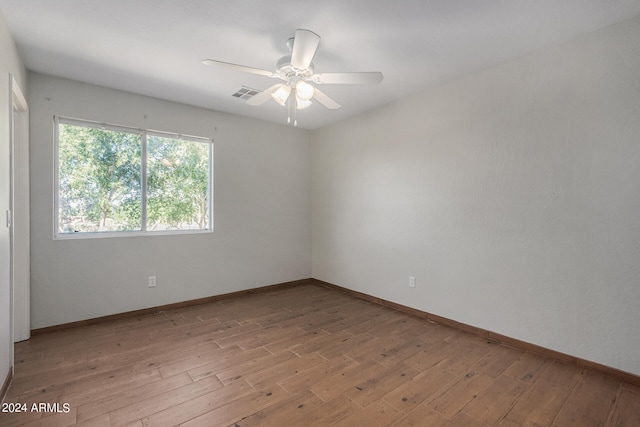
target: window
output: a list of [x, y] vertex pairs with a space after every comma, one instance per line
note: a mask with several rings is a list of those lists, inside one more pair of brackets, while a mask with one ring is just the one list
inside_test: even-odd
[[211, 231], [213, 150], [212, 139], [128, 128], [58, 117], [56, 121], [56, 238], [109, 236], [138, 234]]

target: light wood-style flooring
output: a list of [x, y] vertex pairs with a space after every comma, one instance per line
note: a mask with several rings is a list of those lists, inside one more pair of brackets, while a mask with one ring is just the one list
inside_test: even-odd
[[26, 404], [30, 410], [33, 403], [69, 404], [68, 413], [0, 413], [0, 426], [186, 426], [428, 426], [640, 426], [640, 388], [605, 375], [523, 351], [365, 301], [336, 290], [310, 284], [260, 293], [149, 315], [39, 335], [15, 346], [16, 369], [6, 402]]

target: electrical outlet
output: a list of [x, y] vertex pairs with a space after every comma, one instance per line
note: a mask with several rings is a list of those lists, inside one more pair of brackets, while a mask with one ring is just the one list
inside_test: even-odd
[[156, 285], [156, 276], [149, 276], [148, 281], [148, 287], [155, 287]]
[[416, 280], [415, 276], [410, 276], [409, 279], [409, 287], [414, 288], [416, 287]]

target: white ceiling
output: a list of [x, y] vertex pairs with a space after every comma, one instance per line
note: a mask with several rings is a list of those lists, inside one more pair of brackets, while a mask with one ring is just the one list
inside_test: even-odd
[[344, 106], [338, 110], [328, 110], [317, 104], [297, 113], [299, 126], [308, 129], [318, 128], [442, 83], [453, 78], [512, 59], [545, 46], [640, 15], [640, 0], [355, 0], [280, 0], [269, 2], [261, 0], [0, 0], [0, 8], [27, 68], [34, 71], [282, 124], [286, 123], [287, 111], [273, 101], [258, 107], [253, 107], [230, 95], [244, 85], [263, 90], [275, 83], [267, 77], [203, 66], [201, 60], [207, 58], [272, 70], [278, 58], [287, 54], [286, 40], [299, 28], [312, 30], [322, 37], [314, 62], [316, 72], [381, 71], [384, 75], [383, 83], [373, 86], [323, 86], [322, 90]]

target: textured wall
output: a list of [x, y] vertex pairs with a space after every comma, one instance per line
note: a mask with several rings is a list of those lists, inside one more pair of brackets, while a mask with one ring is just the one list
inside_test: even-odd
[[[312, 276], [326, 281], [637, 374], [640, 370], [640, 175], [640, 19], [635, 19], [473, 74], [341, 124], [315, 131], [312, 146]], [[417, 276], [416, 289], [408, 288], [409, 275]]]
[[[80, 83], [36, 74], [30, 74], [31, 144], [32, 327], [37, 328], [235, 291], [310, 277], [310, 227], [309, 168], [310, 138], [308, 132]], [[105, 238], [74, 240], [53, 240], [53, 180], [54, 154], [53, 115], [60, 115], [117, 124], [214, 138], [214, 233], [183, 235]], [[151, 275], [157, 276], [157, 288], [147, 288], [147, 279]]]

